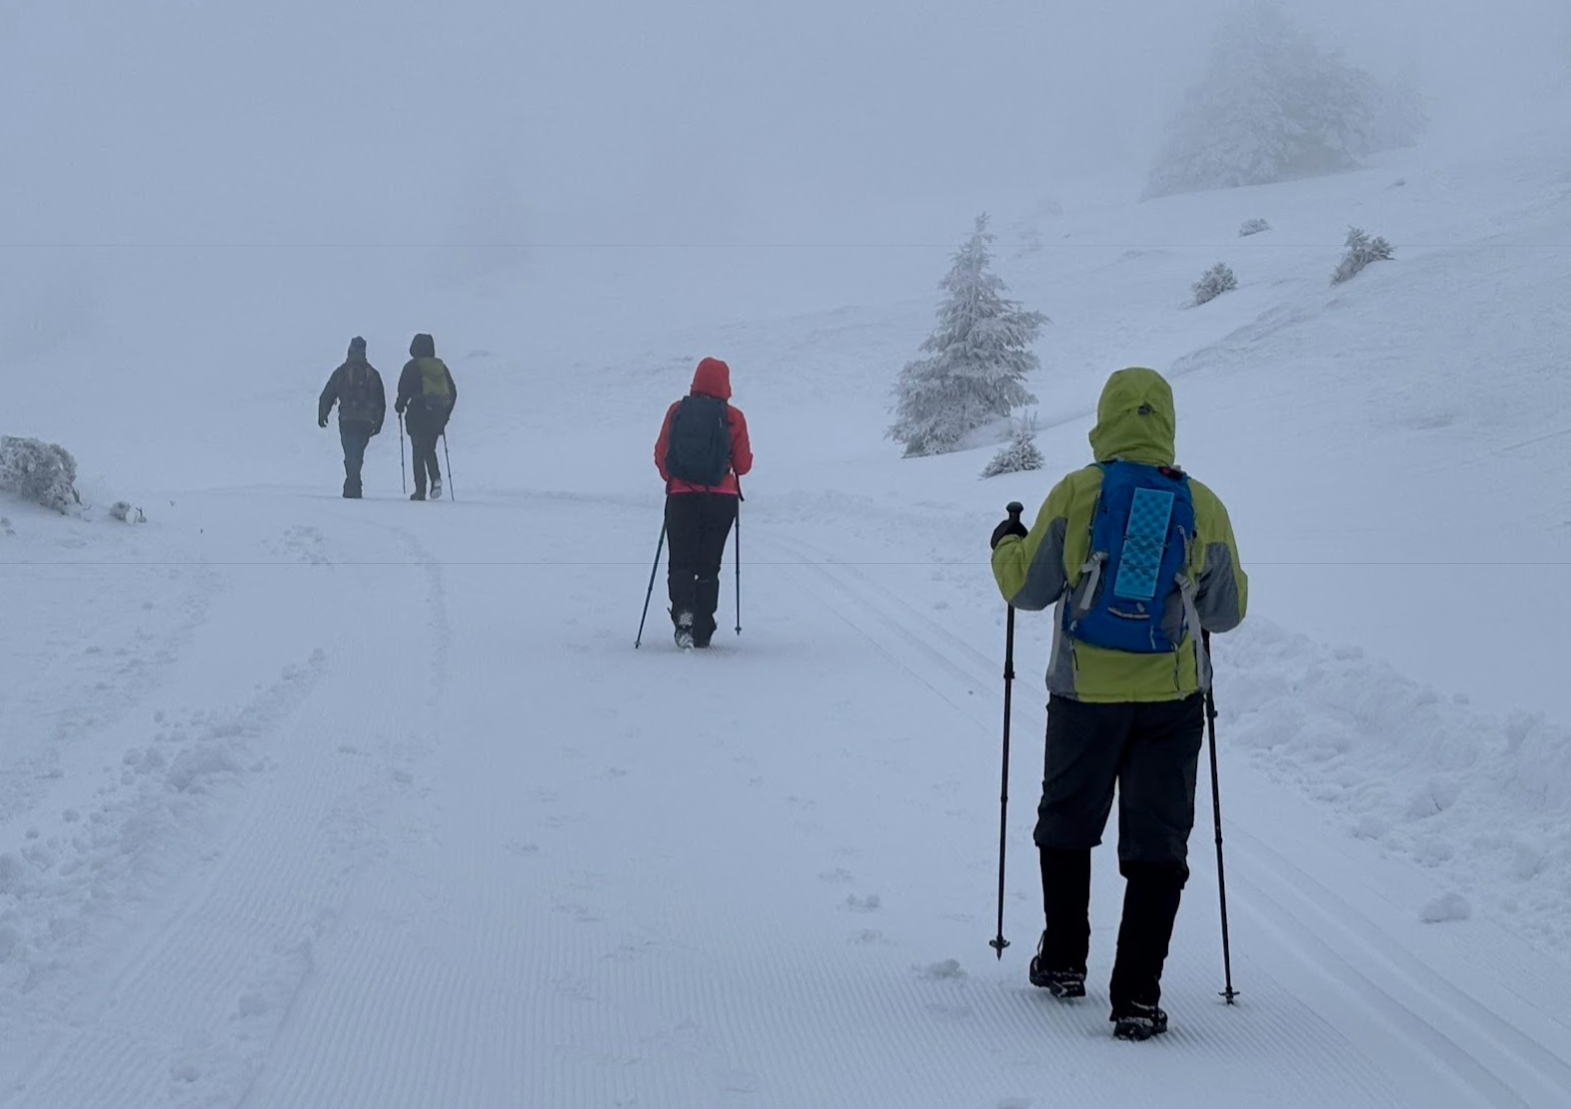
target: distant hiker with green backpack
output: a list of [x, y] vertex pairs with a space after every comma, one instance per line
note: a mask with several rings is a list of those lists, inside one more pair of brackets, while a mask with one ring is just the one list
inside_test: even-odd
[[386, 399], [385, 388], [380, 374], [367, 360], [365, 339], [357, 336], [350, 341], [347, 358], [331, 375], [319, 398], [319, 428], [326, 428], [333, 405], [338, 404], [340, 437], [344, 456], [345, 479], [342, 494], [345, 499], [359, 499], [362, 495], [362, 471], [365, 452], [371, 438], [380, 433], [385, 417]]
[[744, 413], [729, 404], [731, 393], [729, 365], [715, 358], [704, 358], [696, 368], [690, 394], [669, 407], [654, 449], [655, 464], [666, 485], [666, 532], [669, 545], [668, 583], [675, 642], [681, 648], [708, 648], [716, 628], [721, 564], [731, 527], [736, 522], [741, 493], [738, 478], [749, 473], [753, 460]]
[[1047, 676], [1049, 695], [1043, 792], [1034, 837], [1039, 848], [1046, 928], [1029, 971], [1030, 982], [1065, 1000], [1085, 996], [1092, 848], [1099, 844], [1117, 792], [1119, 866], [1127, 884], [1109, 993], [1115, 1037], [1140, 1041], [1167, 1030], [1159, 983], [1188, 869], [1187, 856], [1211, 669], [1202, 634], [1227, 632], [1243, 621], [1248, 588], [1227, 511], [1215, 494], [1175, 466], [1176, 417], [1171, 387], [1157, 372], [1133, 367], [1113, 374], [1103, 390], [1091, 439], [1096, 463], [1067, 475], [1054, 487], [1029, 530], [1013, 515], [993, 531], [992, 569], [1006, 603], [1023, 611], [1058, 606], [1057, 623]]
[[442, 482], [436, 448], [456, 404], [457, 390], [450, 372], [444, 362], [436, 356], [433, 336], [422, 333], [414, 336], [410, 346], [411, 359], [401, 372], [395, 409], [402, 417], [407, 412], [405, 424], [411, 443], [415, 491], [409, 499], [417, 501], [426, 501], [428, 487], [431, 499], [441, 498]]

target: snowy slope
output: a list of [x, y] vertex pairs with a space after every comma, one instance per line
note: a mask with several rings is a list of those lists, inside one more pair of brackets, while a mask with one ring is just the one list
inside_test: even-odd
[[[909, 462], [881, 438], [888, 383], [925, 333], [946, 248], [543, 249], [502, 269], [434, 251], [90, 252], [7, 258], [7, 431], [60, 439], [80, 454], [93, 506], [84, 520], [0, 507], [0, 652], [0, 1105], [44, 1109], [84, 1106], [958, 1105], [1561, 1105], [1571, 1084], [1568, 706], [1548, 630], [1571, 616], [1544, 563], [1563, 562], [1571, 497], [1561, 428], [1571, 159], [1517, 151], [1510, 162], [1407, 162], [1333, 180], [1046, 216], [1042, 251], [999, 259], [1016, 293], [1051, 315], [1038, 391], [1050, 471], [1083, 464], [1090, 409], [1106, 371], [1136, 361], [1170, 370], [1179, 395], [1181, 460], [1229, 500], [1255, 584], [1255, 615], [1221, 646], [1218, 693], [1237, 1007], [1224, 1007], [1206, 806], [1166, 984], [1174, 1033], [1145, 1049], [1110, 1042], [1104, 1002], [1120, 886], [1099, 852], [1091, 1000], [1060, 1007], [1023, 982], [1040, 919], [1030, 838], [1048, 621], [1021, 620], [1005, 959], [992, 958], [1002, 621], [983, 542], [1004, 501], [1045, 495], [1047, 474], [976, 482], [989, 451]], [[743, 631], [705, 658], [670, 651], [656, 606], [645, 650], [630, 649], [659, 524], [649, 451], [659, 413], [707, 352], [731, 360], [760, 458], [743, 517]], [[313, 427], [315, 392], [356, 330], [389, 380], [413, 329], [434, 330], [463, 392], [453, 429], [455, 505], [401, 502], [391, 433], [373, 446], [364, 503], [338, 501], [336, 436]], [[1347, 222], [1394, 241], [1399, 257], [1332, 291], [1326, 282]], [[1201, 310], [1181, 308], [1189, 281], [1222, 257], [1244, 287]], [[104, 520], [100, 504], [121, 495], [148, 510], [140, 526]], [[1259, 214], [1276, 229], [1240, 242], [1236, 224]]]

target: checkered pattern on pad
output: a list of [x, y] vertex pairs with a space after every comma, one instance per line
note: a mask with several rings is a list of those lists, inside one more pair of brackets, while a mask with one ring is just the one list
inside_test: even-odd
[[1155, 598], [1159, 573], [1176, 496], [1170, 491], [1140, 488], [1134, 491], [1117, 572], [1114, 582], [1114, 595], [1120, 599], [1149, 601]]

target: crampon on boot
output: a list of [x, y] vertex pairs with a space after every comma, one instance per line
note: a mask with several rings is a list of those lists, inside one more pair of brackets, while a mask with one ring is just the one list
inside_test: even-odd
[[1166, 1032], [1168, 1028], [1168, 1017], [1158, 1004], [1151, 1003], [1129, 1002], [1112, 1012], [1109, 1019], [1114, 1023], [1114, 1035], [1117, 1040], [1143, 1041]]
[[1032, 986], [1047, 989], [1055, 998], [1067, 1000], [1085, 997], [1085, 973], [1083, 969], [1066, 968], [1050, 969], [1046, 964], [1043, 953], [1047, 937], [1045, 930], [1038, 946], [1038, 953], [1031, 960], [1028, 973]]

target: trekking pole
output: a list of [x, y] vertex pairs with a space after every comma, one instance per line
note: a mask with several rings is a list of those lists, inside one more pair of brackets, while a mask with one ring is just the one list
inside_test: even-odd
[[[1220, 810], [1218, 764], [1216, 745], [1216, 722], [1217, 714], [1212, 683], [1208, 683], [1205, 695], [1205, 708], [1208, 726], [1210, 754], [1210, 765], [1220, 906], [1222, 943], [1224, 960], [1225, 988], [1221, 995], [1229, 1006], [1233, 1004], [1239, 993], [1233, 987], [1231, 975], [1230, 947], [1223, 853], [1222, 820]], [[1202, 645], [1208, 661], [1210, 657], [1210, 633], [1202, 630]]]
[[442, 435], [444, 458], [446, 464], [448, 481], [447, 485], [448, 491], [448, 497], [450, 501], [456, 501], [456, 497], [454, 493], [454, 486], [452, 468], [448, 451], [446, 434], [444, 428]]
[[407, 484], [407, 476], [405, 467], [404, 446], [404, 426], [403, 415], [400, 411], [398, 415], [400, 434], [400, 455], [401, 485], [403, 491], [406, 495], [408, 491]]
[[655, 579], [667, 532], [667, 524], [663, 521], [656, 553], [652, 567], [645, 603], [637, 637], [635, 641], [635, 650], [640, 647]]
[[740, 600], [740, 507], [744, 499], [741, 493], [739, 479], [738, 482], [738, 502], [735, 526], [734, 554], [735, 566], [735, 590], [736, 624], [735, 631], [737, 635], [741, 635]]
[[[989, 943], [995, 950], [997, 957], [1001, 962], [1003, 949], [1009, 945], [1003, 934], [1003, 924], [1006, 874], [1005, 865], [1007, 841], [1007, 816], [1011, 715], [1012, 711], [1012, 685], [1014, 673], [1015, 606], [1008, 605], [1006, 620], [1006, 648], [1004, 666], [1004, 709], [1002, 755], [1000, 835], [997, 921], [997, 935]], [[1008, 519], [1018, 523], [1024, 506], [1018, 502], [1010, 502], [1007, 507]]]

